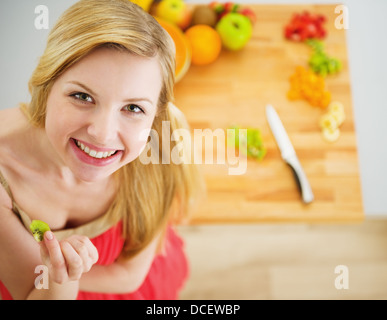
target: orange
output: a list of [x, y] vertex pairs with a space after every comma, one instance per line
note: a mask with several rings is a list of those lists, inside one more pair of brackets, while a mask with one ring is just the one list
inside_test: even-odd
[[191, 45], [192, 55], [192, 64], [197, 65], [206, 65], [211, 63], [215, 61], [218, 57], [220, 53], [222, 48], [222, 44], [221, 39], [219, 35], [215, 29], [207, 25], [202, 24], [198, 24], [193, 26], [186, 30], [185, 34], [187, 38]]
[[176, 61], [175, 80], [176, 82], [180, 81], [183, 76], [185, 75], [189, 68], [191, 63], [191, 50], [190, 45], [184, 33], [176, 26], [166, 21], [159, 18], [156, 18], [159, 23], [169, 34], [173, 40], [175, 44], [176, 50]]

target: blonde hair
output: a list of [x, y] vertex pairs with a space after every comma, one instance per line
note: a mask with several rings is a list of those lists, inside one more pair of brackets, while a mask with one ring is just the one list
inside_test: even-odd
[[[157, 57], [160, 65], [163, 81], [158, 103], [158, 111], [152, 127], [158, 134], [159, 146], [163, 146], [162, 141], [162, 121], [170, 121], [171, 131], [180, 128], [189, 128], [184, 115], [172, 105], [175, 67], [174, 44], [167, 32], [160, 26], [154, 18], [138, 6], [127, 0], [81, 0], [72, 6], [61, 16], [49, 35], [46, 48], [29, 82], [31, 101], [26, 110], [31, 123], [44, 129], [47, 98], [54, 82], [60, 75], [94, 49], [103, 46], [126, 51], [142, 57]], [[154, 237], [159, 232], [164, 229], [174, 214], [174, 219], [183, 217], [188, 213], [191, 205], [203, 189], [203, 181], [199, 171], [193, 164], [142, 164], [138, 158], [117, 171], [115, 175], [119, 183], [119, 190], [109, 212], [112, 222], [123, 221], [123, 235], [126, 240], [123, 255], [129, 258], [141, 251]], [[159, 155], [172, 150], [176, 143], [170, 141], [170, 150], [158, 150]]]

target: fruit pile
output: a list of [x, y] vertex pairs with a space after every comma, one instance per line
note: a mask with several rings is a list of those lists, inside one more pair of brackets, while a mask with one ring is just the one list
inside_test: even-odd
[[[191, 64], [202, 66], [215, 62], [223, 49], [232, 50], [240, 50], [247, 44], [251, 37], [252, 33], [253, 25], [256, 21], [255, 13], [251, 9], [232, 2], [221, 3], [215, 1], [208, 4], [189, 6], [182, 0], [129, 0], [138, 4], [145, 10], [154, 16], [160, 23], [170, 34], [174, 40], [178, 51], [182, 52], [179, 57], [177, 52], [177, 60], [182, 59], [183, 55], [185, 60], [176, 62], [185, 66], [176, 75], [177, 80], [180, 80]], [[184, 52], [187, 48], [180, 48], [188, 44], [189, 55]], [[180, 40], [183, 36], [186, 40]]]
[[324, 78], [316, 74], [312, 71], [305, 68], [301, 66], [297, 66], [294, 74], [290, 78], [290, 89], [287, 96], [291, 100], [295, 100], [304, 99], [309, 102], [312, 106], [316, 106], [325, 109], [331, 101], [331, 95], [329, 91], [325, 90], [325, 83]]
[[209, 3], [209, 7], [216, 13], [217, 22], [218, 21], [224, 16], [228, 13], [239, 13], [249, 18], [252, 24], [254, 24], [255, 23], [257, 19], [255, 14], [253, 10], [252, 9], [247, 7], [243, 7], [239, 4], [238, 4], [231, 2], [221, 3], [216, 1]]
[[327, 109], [327, 112], [321, 116], [319, 123], [320, 127], [322, 131], [323, 138], [327, 141], [332, 142], [336, 141], [340, 135], [340, 128], [339, 128], [345, 119], [345, 113], [343, 104], [337, 101], [333, 101], [335, 102], [330, 103]]
[[313, 52], [309, 60], [309, 65], [314, 72], [324, 77], [327, 75], [338, 73], [341, 70], [342, 66], [340, 61], [327, 55], [324, 50], [324, 44], [320, 41], [314, 39], [310, 39], [305, 42], [313, 48]]
[[324, 139], [331, 142], [336, 141], [340, 135], [339, 127], [344, 120], [344, 106], [339, 102], [331, 102], [331, 93], [325, 89], [325, 76], [332, 75], [338, 73], [342, 67], [341, 63], [338, 59], [328, 56], [324, 49], [324, 43], [321, 41], [326, 37], [327, 33], [323, 26], [327, 19], [323, 15], [313, 14], [305, 11], [302, 13], [295, 13], [290, 22], [284, 27], [284, 35], [286, 39], [293, 41], [304, 43], [311, 47], [312, 53], [308, 62], [309, 69], [301, 66], [297, 66], [294, 74], [289, 78], [290, 84], [290, 88], [287, 94], [288, 100], [293, 100], [304, 99], [312, 105], [324, 109], [328, 108], [328, 112], [322, 115], [319, 124], [322, 130], [322, 134]]
[[327, 19], [322, 15], [316, 14], [312, 14], [307, 11], [305, 11], [301, 13], [295, 13], [292, 18], [290, 22], [285, 26], [284, 33], [286, 38], [290, 40], [302, 42], [308, 39], [324, 39], [327, 33], [323, 26]]
[[263, 139], [260, 130], [256, 128], [247, 128], [246, 131], [238, 131], [241, 129], [237, 126], [232, 126], [228, 132], [227, 142], [229, 146], [238, 149], [240, 149], [245, 156], [253, 158], [258, 160], [262, 160], [265, 156], [267, 151], [263, 144]]

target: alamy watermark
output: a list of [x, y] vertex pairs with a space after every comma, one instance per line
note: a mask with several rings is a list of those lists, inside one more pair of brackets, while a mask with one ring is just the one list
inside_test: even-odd
[[45, 5], [39, 5], [35, 7], [35, 11], [34, 11], [36, 15], [34, 22], [34, 25], [37, 30], [40, 30], [45, 29], [45, 30], [49, 29], [49, 11], [47, 6]]
[[339, 290], [345, 289], [349, 289], [349, 270], [347, 266], [345, 265], [337, 265], [334, 270], [334, 273], [339, 275], [335, 278], [334, 284], [335, 288]]
[[[36, 16], [34, 22], [35, 28], [38, 30], [45, 30], [49, 29], [49, 8], [45, 5], [39, 5], [35, 7], [34, 12]], [[349, 28], [349, 13], [347, 5], [337, 5], [334, 10], [334, 12], [337, 16], [334, 22], [335, 28], [340, 30]]]
[[49, 274], [48, 267], [45, 265], [37, 265], [34, 271], [35, 274], [39, 274], [35, 279], [34, 284], [36, 289], [49, 289], [49, 278], [48, 280]]
[[337, 5], [334, 10], [335, 14], [338, 14], [334, 22], [335, 28], [340, 30], [343, 29], [347, 30], [349, 27], [349, 14], [348, 7], [344, 5]]
[[[219, 128], [214, 130], [208, 129], [193, 129], [193, 136], [189, 130], [182, 128], [176, 129], [171, 132], [171, 126], [169, 121], [162, 121], [162, 145], [160, 146], [160, 138], [158, 133], [155, 129], [141, 131], [139, 139], [147, 142], [139, 157], [141, 163], [146, 164], [190, 164], [215, 164], [228, 165], [228, 175], [241, 175], [247, 172], [247, 142], [245, 138], [247, 135], [247, 129], [230, 129], [224, 130]], [[238, 141], [242, 142], [238, 144], [238, 148], [234, 147], [237, 130], [238, 132]], [[171, 141], [175, 144], [171, 149]]]

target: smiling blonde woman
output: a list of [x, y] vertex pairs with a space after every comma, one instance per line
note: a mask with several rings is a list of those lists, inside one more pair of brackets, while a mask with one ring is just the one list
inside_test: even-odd
[[[0, 225], [7, 226], [0, 234], [0, 290], [3, 299], [176, 299], [189, 273], [182, 241], [173, 229], [173, 223], [186, 216], [204, 189], [200, 173], [194, 164], [142, 164], [139, 158], [148, 141], [139, 137], [147, 131], [153, 154], [161, 156], [174, 148], [175, 143], [162, 144], [162, 122], [169, 121], [172, 131], [179, 128], [188, 128], [183, 114], [172, 104], [175, 66], [173, 41], [154, 19], [139, 7], [127, 0], [81, 0], [64, 13], [50, 33], [46, 48], [29, 82], [31, 100], [29, 104], [0, 111], [0, 183]], [[32, 219], [43, 220], [50, 225], [52, 232], [46, 232], [42, 244], [36, 243], [28, 228]], [[48, 289], [40, 290], [35, 286], [35, 267], [45, 265], [48, 271]], [[158, 150], [166, 144], [170, 150]]]

